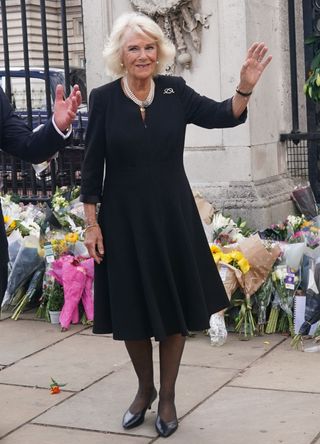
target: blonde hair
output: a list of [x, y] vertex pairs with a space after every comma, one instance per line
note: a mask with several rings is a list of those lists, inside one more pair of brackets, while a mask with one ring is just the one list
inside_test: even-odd
[[124, 35], [128, 29], [136, 33], [153, 38], [156, 41], [158, 50], [158, 62], [156, 66], [155, 75], [165, 71], [166, 66], [173, 62], [175, 54], [175, 47], [171, 41], [167, 39], [159, 25], [147, 16], [139, 13], [127, 13], [118, 17], [114, 24], [109, 38], [103, 50], [103, 54], [108, 74], [116, 78], [123, 76], [125, 72], [125, 68], [121, 62], [121, 53], [124, 41]]

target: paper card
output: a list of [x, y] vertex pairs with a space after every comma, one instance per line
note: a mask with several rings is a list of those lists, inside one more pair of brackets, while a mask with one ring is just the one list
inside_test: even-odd
[[294, 281], [295, 277], [295, 273], [288, 267], [287, 266], [287, 271], [284, 279], [285, 287], [286, 288], [292, 290], [296, 289], [295, 288]]
[[46, 242], [44, 245], [45, 258], [46, 258], [47, 263], [51, 263], [55, 260], [54, 255], [53, 249], [51, 244], [50, 242]]

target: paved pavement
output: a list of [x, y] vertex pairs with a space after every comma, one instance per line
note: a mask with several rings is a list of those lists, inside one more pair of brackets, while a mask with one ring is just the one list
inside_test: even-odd
[[[68, 332], [60, 332], [59, 327], [35, 319], [31, 312], [16, 322], [4, 317], [0, 323], [0, 439], [5, 444], [143, 444], [163, 442], [155, 432], [154, 425], [157, 403], [148, 411], [143, 425], [127, 432], [121, 428], [122, 415], [134, 396], [136, 387], [135, 377], [124, 346], [107, 335], [92, 335], [90, 328], [73, 325]], [[226, 344], [219, 348], [211, 347], [209, 338], [199, 333], [194, 337], [188, 338], [177, 385], [177, 407], [180, 423], [179, 430], [166, 441], [177, 444], [223, 444], [227, 443], [248, 444], [320, 444], [320, 353], [304, 353], [290, 348], [290, 340], [280, 335], [257, 337], [249, 341], [240, 341], [236, 335], [230, 334]], [[66, 385], [60, 394], [51, 395], [49, 389], [51, 377]], [[155, 372], [157, 383], [159, 379], [158, 366], [158, 345], [154, 343]]]

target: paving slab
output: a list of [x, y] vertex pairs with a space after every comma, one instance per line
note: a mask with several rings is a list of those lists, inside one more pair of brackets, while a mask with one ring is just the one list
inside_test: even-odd
[[102, 337], [92, 337], [84, 335], [76, 335], [66, 338], [61, 342], [52, 346], [16, 363], [15, 365], [8, 367], [0, 372], [0, 383], [19, 384], [28, 386], [47, 387], [50, 381], [51, 376], [59, 382], [67, 384], [66, 389], [76, 391], [81, 390], [129, 361], [129, 356], [122, 342]]
[[111, 338], [114, 336], [111, 334], [94, 334], [92, 331], [92, 327], [87, 327], [87, 328], [83, 330], [80, 334], [92, 336], [99, 337], [106, 337]]
[[67, 398], [71, 394], [65, 393], [61, 393], [58, 395], [51, 395], [49, 390], [33, 389], [31, 388], [0, 385], [0, 438], [13, 430], [29, 421], [44, 411]]
[[[35, 421], [37, 423], [104, 431], [116, 433], [128, 433], [132, 435], [137, 435], [156, 437], [154, 425], [157, 407], [157, 401], [153, 405], [151, 411], [147, 411], [145, 423], [139, 427], [126, 432], [121, 425], [122, 416], [130, 404], [135, 394], [137, 385], [135, 376], [130, 363], [89, 388], [77, 394], [59, 406], [38, 417]], [[176, 398], [177, 410], [179, 417], [184, 415], [231, 379], [235, 375], [236, 371], [232, 369], [218, 369], [187, 366], [181, 366], [176, 392]], [[155, 366], [155, 378], [158, 387], [158, 366]]]
[[189, 365], [196, 365], [213, 367], [226, 368], [241, 369], [246, 367], [283, 341], [285, 339], [280, 335], [260, 336], [251, 338], [250, 340], [244, 341], [240, 340], [238, 334], [228, 334], [227, 342], [223, 346], [217, 347], [211, 346], [209, 337], [200, 333], [193, 337], [187, 338], [185, 350], [182, 359], [182, 363]]
[[135, 437], [109, 434], [101, 432], [100, 433], [87, 431], [67, 429], [63, 428], [51, 427], [32, 425], [26, 425], [13, 433], [2, 439], [2, 444], [19, 444], [23, 443], [36, 444], [114, 444], [147, 444], [150, 442], [150, 438]]
[[320, 396], [303, 393], [238, 388], [234, 387], [224, 387], [191, 413], [181, 420], [178, 431], [170, 439], [171, 444], [199, 443], [203, 444], [224, 443], [251, 444], [310, 444], [319, 432]]
[[257, 360], [253, 365], [232, 381], [232, 385], [242, 387], [251, 387], [284, 390], [303, 391], [307, 392], [320, 393], [320, 353], [307, 353], [293, 349], [290, 345], [291, 339], [286, 340], [262, 359]]
[[73, 326], [73, 328], [66, 332], [62, 333], [59, 327], [46, 322], [33, 321], [29, 320], [22, 320], [14, 321], [10, 319], [5, 320], [0, 322], [0, 365], [9, 365], [46, 347], [71, 335], [72, 335], [81, 330], [82, 326]]

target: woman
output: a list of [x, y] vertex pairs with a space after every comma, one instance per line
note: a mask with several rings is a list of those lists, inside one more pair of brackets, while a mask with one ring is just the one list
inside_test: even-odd
[[[175, 405], [175, 385], [186, 336], [189, 332], [207, 329], [210, 315], [226, 307], [228, 300], [212, 257], [183, 167], [183, 153], [186, 124], [191, 123], [207, 128], [232, 127], [245, 121], [247, 104], [252, 90], [272, 56], [265, 58], [267, 49], [263, 43], [256, 43], [249, 49], [247, 58], [241, 70], [239, 86], [233, 98], [220, 103], [199, 95], [186, 85], [182, 78], [158, 75], [174, 57], [174, 47], [165, 38], [159, 26], [146, 16], [134, 13], [121, 16], [115, 24], [104, 53], [107, 67], [118, 79], [91, 92], [86, 151], [82, 172], [82, 197], [87, 223], [85, 243], [91, 257], [95, 258], [95, 315], [93, 332], [98, 333], [112, 333], [115, 340], [124, 340], [138, 378], [138, 392], [123, 418], [123, 428], [134, 428], [144, 421], [145, 412], [158, 395], [154, 385], [151, 337], [160, 342], [160, 383], [158, 413], [155, 426], [159, 436], [170, 436], [178, 427]], [[101, 207], [96, 220], [96, 206], [100, 201]]]

